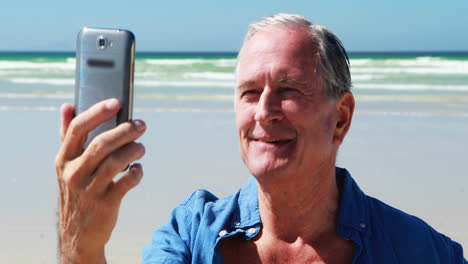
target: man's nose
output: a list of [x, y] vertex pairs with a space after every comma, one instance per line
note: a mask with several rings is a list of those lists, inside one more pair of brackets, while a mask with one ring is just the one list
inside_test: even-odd
[[282, 117], [281, 103], [281, 99], [279, 95], [278, 95], [268, 87], [265, 87], [262, 92], [258, 101], [254, 118], [256, 122], [267, 124], [272, 123], [276, 121], [279, 121]]

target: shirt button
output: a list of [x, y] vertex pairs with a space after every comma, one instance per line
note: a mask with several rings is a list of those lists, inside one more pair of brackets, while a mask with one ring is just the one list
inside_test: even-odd
[[364, 223], [360, 223], [360, 227], [362, 228], [366, 228], [366, 224]]
[[250, 228], [246, 231], [250, 234], [254, 234], [256, 232], [256, 228], [252, 227], [253, 228]]
[[236, 226], [240, 226], [240, 222], [234, 222], [235, 227]]
[[227, 231], [226, 230], [222, 230], [219, 232], [219, 236], [221, 237], [226, 235], [227, 233]]

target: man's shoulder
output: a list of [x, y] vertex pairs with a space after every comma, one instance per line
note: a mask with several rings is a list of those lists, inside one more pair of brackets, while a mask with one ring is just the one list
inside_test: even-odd
[[367, 196], [369, 204], [371, 218], [374, 223], [372, 228], [372, 232], [375, 237], [383, 238], [390, 243], [395, 253], [402, 259], [405, 257], [414, 257], [423, 254], [429, 257], [441, 259], [452, 259], [456, 256], [463, 256], [461, 246], [443, 234], [438, 232], [422, 219], [387, 204], [375, 198]]
[[213, 211], [213, 210], [217, 211], [223, 209], [226, 204], [231, 203], [235, 199], [236, 195], [239, 191], [233, 194], [220, 198], [219, 198], [214, 194], [210, 191], [205, 189], [197, 189], [189, 196], [182, 202], [181, 202], [179, 206], [183, 206], [189, 210], [194, 211], [203, 212], [207, 210]]
[[257, 202], [256, 181], [254, 177], [250, 177], [235, 193], [219, 198], [211, 192], [205, 189], [197, 189], [187, 198], [179, 205], [191, 210], [204, 212], [208, 209], [210, 212], [217, 213], [223, 211], [229, 211], [236, 210], [243, 206], [251, 206], [258, 207]]
[[367, 196], [368, 201], [369, 203], [370, 213], [374, 221], [377, 220], [386, 230], [393, 231], [400, 231], [395, 234], [399, 234], [403, 231], [422, 232], [433, 231], [433, 230], [425, 221], [418, 217], [410, 214], [394, 207], [380, 200], [373, 197]]

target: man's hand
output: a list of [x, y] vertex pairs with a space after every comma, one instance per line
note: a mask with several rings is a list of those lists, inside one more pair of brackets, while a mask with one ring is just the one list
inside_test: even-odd
[[58, 228], [61, 263], [105, 263], [104, 246], [109, 240], [116, 222], [121, 201], [125, 194], [139, 183], [143, 175], [141, 164], [134, 164], [129, 169], [120, 179], [113, 181], [116, 175], [126, 169], [129, 164], [143, 156], [145, 151], [144, 146], [134, 141], [144, 134], [146, 127], [143, 121], [134, 121], [126, 122], [111, 130], [102, 133], [93, 139], [87, 148], [82, 150], [88, 133], [102, 123], [112, 118], [118, 111], [120, 107], [118, 100], [110, 99], [98, 103], [86, 111], [75, 117], [73, 106], [67, 103], [61, 106], [61, 124], [60, 135], [62, 144], [55, 161], [60, 194], [59, 224]]

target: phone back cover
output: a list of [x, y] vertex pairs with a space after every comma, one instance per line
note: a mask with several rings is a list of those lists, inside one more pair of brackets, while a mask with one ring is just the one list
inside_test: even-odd
[[[103, 131], [110, 129], [125, 121], [131, 120], [132, 115], [133, 93], [134, 37], [130, 31], [123, 30], [103, 29], [83, 28], [78, 35], [77, 44], [75, 83], [75, 113], [79, 114], [98, 102], [110, 98], [117, 98], [121, 104], [121, 109], [117, 115], [112, 119], [104, 123], [88, 134], [88, 139], [85, 146], [89, 144], [90, 140]], [[99, 47], [99, 39], [105, 39], [107, 45], [104, 49]]]

